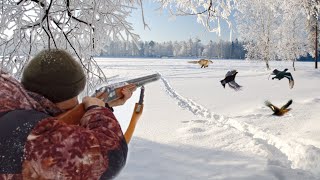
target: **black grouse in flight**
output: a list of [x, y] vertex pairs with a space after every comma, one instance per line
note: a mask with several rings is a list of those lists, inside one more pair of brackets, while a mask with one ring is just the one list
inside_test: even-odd
[[286, 71], [288, 71], [288, 69], [284, 69], [283, 71], [280, 71], [276, 69], [274, 69], [272, 73], [271, 74], [271, 75], [275, 75], [276, 76], [272, 77], [272, 80], [275, 79], [281, 80], [282, 79], [285, 77], [289, 80], [289, 85], [290, 89], [292, 89], [294, 85], [294, 80], [291, 73]]
[[226, 74], [224, 79], [220, 81], [223, 87], [225, 88], [225, 85], [228, 84], [230, 88], [231, 88], [235, 90], [240, 90], [242, 86], [241, 86], [235, 82], [235, 77], [238, 72], [235, 70], [230, 70], [232, 71], [228, 71], [227, 74]]

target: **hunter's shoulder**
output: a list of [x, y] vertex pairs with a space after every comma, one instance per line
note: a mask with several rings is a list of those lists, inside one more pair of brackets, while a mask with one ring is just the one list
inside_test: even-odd
[[25, 96], [25, 91], [19, 82], [8, 74], [0, 73], [0, 112], [4, 112], [16, 109], [30, 109], [31, 107], [29, 103], [27, 98]]
[[[24, 171], [31, 175], [45, 174], [50, 175], [49, 179], [57, 179], [67, 177], [82, 177], [85, 179], [97, 179], [107, 173], [113, 175], [118, 173], [125, 163], [128, 149], [124, 139], [115, 135], [111, 127], [103, 119], [95, 118], [96, 124], [92, 123], [85, 126], [73, 125], [69, 125], [61, 121], [54, 117], [50, 117], [38, 123], [28, 137], [25, 152], [26, 159], [24, 163]], [[88, 170], [94, 168], [95, 170], [90, 171]], [[53, 173], [52, 169], [58, 173]], [[111, 158], [116, 156], [117, 159]], [[112, 168], [108, 166], [111, 164]]]
[[5, 112], [12, 111], [18, 109], [25, 109], [29, 110], [33, 109], [41, 112], [45, 112], [51, 115], [56, 115], [62, 112], [60, 110], [50, 101], [44, 97], [36, 93], [31, 92], [25, 89], [21, 83], [10, 75], [4, 73], [0, 73], [0, 112]]

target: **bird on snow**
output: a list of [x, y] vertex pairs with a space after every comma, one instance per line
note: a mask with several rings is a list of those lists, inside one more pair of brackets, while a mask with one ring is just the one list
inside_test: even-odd
[[274, 75], [276, 76], [272, 77], [272, 80], [275, 79], [281, 80], [282, 79], [285, 77], [289, 80], [289, 85], [290, 89], [292, 89], [294, 85], [294, 80], [291, 73], [286, 71], [288, 71], [288, 69], [284, 69], [283, 71], [280, 71], [276, 69], [274, 69], [272, 73], [269, 75]]
[[272, 108], [270, 109], [274, 112], [273, 115], [281, 116], [285, 114], [286, 113], [291, 110], [291, 108], [287, 108], [292, 104], [292, 100], [289, 100], [287, 103], [280, 108], [279, 108], [272, 104], [268, 101], [265, 101], [265, 105], [270, 108]]
[[242, 86], [241, 86], [235, 82], [235, 77], [238, 72], [235, 70], [230, 70], [232, 71], [228, 71], [227, 74], [226, 74], [224, 79], [220, 81], [223, 87], [225, 88], [225, 85], [228, 84], [230, 88], [231, 88], [235, 90], [240, 90]]

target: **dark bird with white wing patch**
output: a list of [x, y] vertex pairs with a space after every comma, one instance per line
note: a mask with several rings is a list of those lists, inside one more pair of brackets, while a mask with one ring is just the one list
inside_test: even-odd
[[230, 88], [234, 89], [235, 90], [241, 90], [241, 87], [243, 86], [241, 86], [235, 82], [235, 77], [238, 72], [235, 70], [230, 70], [232, 71], [228, 71], [227, 74], [226, 74], [224, 79], [220, 81], [223, 87], [225, 88], [225, 85], [228, 84]]
[[294, 80], [291, 73], [287, 71], [289, 70], [287, 69], [282, 70], [284, 71], [280, 71], [276, 69], [274, 69], [272, 73], [269, 75], [274, 75], [276, 76], [272, 77], [272, 80], [275, 79], [281, 80], [282, 79], [285, 77], [286, 78], [289, 80], [289, 85], [290, 89], [292, 89], [294, 85]]

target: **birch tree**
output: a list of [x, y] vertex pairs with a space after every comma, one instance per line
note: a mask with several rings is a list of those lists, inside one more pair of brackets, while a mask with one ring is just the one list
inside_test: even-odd
[[288, 60], [292, 61], [292, 66], [295, 71], [295, 61], [302, 56], [307, 55], [308, 47], [306, 28], [307, 26], [307, 21], [306, 16], [304, 11], [302, 7], [302, 1], [296, 1], [288, 0], [283, 2], [281, 6], [282, 14], [282, 19], [281, 23], [278, 27], [278, 32], [279, 38], [277, 52], [277, 56], [281, 59]]
[[275, 0], [266, 1], [264, 0], [240, 0], [237, 7], [238, 12], [236, 16], [238, 24], [239, 38], [240, 39], [246, 42], [245, 49], [247, 52], [246, 59], [251, 60], [261, 60], [265, 62], [267, 69], [270, 69], [269, 60], [274, 60], [276, 56], [275, 50], [276, 46], [275, 30], [279, 24], [277, 7], [279, 6], [279, 2]]
[[308, 25], [307, 28], [308, 37], [309, 45], [309, 52], [315, 59], [315, 67], [317, 70], [318, 66], [318, 44], [319, 24], [319, 20], [320, 4], [319, 0], [304, 0], [302, 1], [305, 12], [307, 16]]

